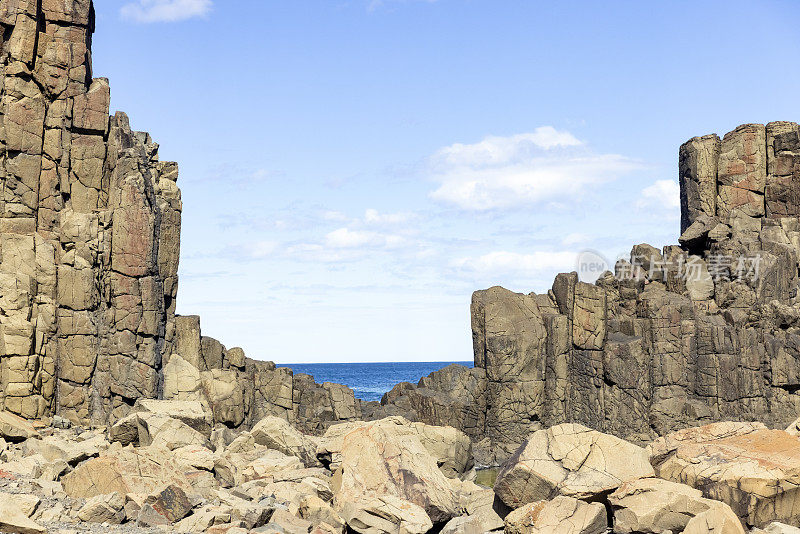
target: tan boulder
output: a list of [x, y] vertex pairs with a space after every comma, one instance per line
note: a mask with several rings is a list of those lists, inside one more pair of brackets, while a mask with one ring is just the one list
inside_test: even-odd
[[33, 495], [0, 493], [0, 532], [11, 534], [45, 534], [47, 529], [30, 518], [34, 513], [40, 502], [39, 498]]
[[139, 415], [139, 446], [162, 446], [170, 450], [188, 446], [201, 447], [210, 445], [207, 437], [183, 422], [177, 419], [163, 415], [143, 413]]
[[164, 382], [164, 398], [168, 400], [181, 401], [196, 401], [201, 402], [205, 398], [201, 386], [201, 371], [195, 366], [177, 354], [173, 354], [169, 359], [163, 370]]
[[224, 487], [239, 487], [249, 482], [270, 478], [274, 480], [288, 472], [302, 472], [303, 464], [299, 459], [262, 446], [259, 446], [251, 451], [239, 453], [222, 452], [215, 455], [213, 469], [214, 475]]
[[361, 534], [390, 534], [394, 533], [411, 534], [425, 534], [432, 528], [433, 524], [423, 508], [413, 503], [391, 495], [373, 495], [363, 497], [357, 500], [343, 502], [340, 513], [350, 529]]
[[[700, 516], [707, 517], [707, 510], [719, 508], [725, 508], [732, 514], [729, 507], [723, 503], [704, 498], [701, 491], [682, 484], [654, 478], [647, 478], [625, 483], [609, 496], [608, 500], [614, 512], [614, 531], [620, 533], [660, 534], [665, 531], [682, 532], [694, 517]], [[725, 517], [725, 512], [715, 511], [714, 516]], [[702, 518], [697, 521], [703, 522]]]
[[311, 530], [312, 526], [311, 522], [296, 516], [284, 509], [277, 509], [273, 514], [270, 520], [270, 524], [278, 525], [285, 534], [306, 534]]
[[190, 492], [192, 486], [183, 469], [171, 458], [168, 449], [157, 447], [146, 448], [126, 448], [118, 450], [110, 450], [100, 457], [88, 460], [63, 477], [62, 484], [67, 495], [74, 498], [87, 498], [116, 492], [122, 495], [133, 493], [149, 494], [172, 483]]
[[109, 440], [119, 442], [123, 445], [133, 444], [139, 446], [148, 446], [152, 445], [161, 446], [171, 450], [187, 446], [200, 447], [206, 447], [210, 445], [208, 438], [179, 419], [161, 413], [139, 412], [130, 415], [116, 422], [109, 430]]
[[311, 494], [301, 496], [297, 504], [299, 516], [304, 519], [315, 525], [324, 523], [337, 529], [341, 533], [345, 525], [344, 521], [331, 505], [324, 501], [316, 495]]
[[604, 534], [608, 528], [607, 517], [605, 507], [600, 503], [588, 503], [568, 496], [559, 496], [550, 501], [541, 501], [527, 504], [509, 513], [505, 519], [505, 534]]
[[245, 402], [245, 390], [236, 370], [210, 369], [212, 370], [201, 372], [202, 389], [214, 415], [214, 422], [223, 424], [233, 427], [237, 427], [243, 423], [246, 409]]
[[452, 519], [447, 523], [445, 525], [440, 532], [440, 534], [484, 534], [490, 532], [503, 532], [504, 528], [487, 530], [480, 519], [472, 516], [460, 516]]
[[349, 433], [343, 439], [341, 452], [342, 462], [334, 477], [334, 501], [337, 511], [344, 516], [343, 510], [350, 503], [361, 501], [366, 497], [390, 495], [413, 503], [423, 508], [433, 522], [445, 522], [460, 514], [459, 504], [449, 481], [438, 468], [436, 460], [423, 446], [417, 434], [401, 421], [389, 419], [368, 424]]
[[38, 432], [30, 422], [18, 416], [6, 411], [0, 411], [0, 437], [11, 442], [17, 442], [26, 440], [30, 438], [38, 436]]
[[476, 484], [470, 481], [463, 481], [459, 479], [451, 479], [451, 484], [459, 498], [459, 505], [467, 515], [455, 518], [447, 524], [456, 532], [467, 531], [477, 528], [482, 532], [502, 531], [504, 527], [504, 521], [494, 509], [495, 495], [493, 490]]
[[460, 499], [460, 505], [466, 515], [453, 518], [442, 529], [442, 534], [481, 534], [491, 532], [503, 532], [505, 524], [494, 509], [495, 496], [492, 489], [479, 486], [472, 482], [455, 479], [450, 480]]
[[20, 513], [13, 510], [5, 509], [0, 504], [0, 532], [7, 534], [45, 534], [48, 532], [46, 528]]
[[48, 436], [40, 440], [30, 440], [25, 443], [26, 450], [40, 454], [50, 462], [54, 462], [61, 460], [70, 465], [75, 465], [90, 458], [98, 456], [101, 451], [108, 448], [108, 442], [102, 434], [94, 437], [80, 441], [70, 440], [55, 436]]
[[[449, 477], [456, 477], [468, 471], [473, 466], [472, 443], [468, 436], [462, 432], [451, 427], [435, 426], [417, 422], [413, 423], [402, 417], [394, 416], [381, 420], [383, 424], [395, 427], [395, 431], [416, 434], [424, 448], [435, 458], [443, 473]], [[336, 470], [341, 462], [341, 451], [343, 440], [350, 432], [364, 427], [370, 423], [360, 422], [341, 423], [330, 427], [319, 441], [316, 454], [319, 459], [332, 470]]]
[[494, 486], [495, 493], [508, 507], [517, 508], [528, 503], [551, 499], [560, 494], [580, 498], [590, 498], [612, 491], [627, 481], [653, 476], [654, 472], [647, 460], [647, 453], [644, 449], [615, 437], [592, 430], [577, 424], [564, 424], [535, 432], [529, 438], [501, 468]]
[[213, 471], [215, 456], [211, 450], [202, 446], [185, 446], [173, 450], [172, 455], [177, 463], [186, 470], [194, 470]]
[[449, 478], [456, 478], [470, 470], [474, 465], [471, 440], [464, 432], [448, 426], [437, 426], [416, 422], [410, 424], [417, 433], [421, 443], [430, 454], [436, 458], [440, 469]]
[[132, 444], [138, 445], [139, 441], [139, 418], [138, 414], [134, 413], [115, 421], [108, 429], [108, 438], [110, 442], [117, 442], [124, 446]]
[[213, 417], [209, 409], [201, 401], [177, 400], [138, 399], [134, 407], [139, 412], [143, 412], [164, 415], [180, 421], [197, 431], [209, 437], [213, 423]]
[[700, 489], [705, 497], [727, 503], [738, 516], [748, 525], [760, 527], [775, 521], [794, 523], [800, 522], [800, 439], [781, 430], [770, 430], [757, 423], [736, 423], [724, 422], [679, 431], [658, 439], [649, 448], [652, 463], [659, 477], [688, 485]]
[[310, 532], [310, 534], [341, 534], [342, 531], [337, 529], [334, 527], [325, 523], [321, 523], [314, 526]]
[[718, 505], [714, 506], [692, 518], [687, 524], [682, 534], [747, 534], [740, 521], [731, 508], [723, 503], [718, 503]]
[[79, 510], [77, 515], [80, 520], [87, 522], [117, 524], [121, 524], [125, 518], [125, 498], [116, 492], [111, 494], [97, 495], [87, 500], [83, 507]]
[[206, 505], [180, 521], [174, 527], [175, 531], [190, 533], [202, 532], [214, 525], [229, 523], [232, 518], [231, 514], [232, 510], [230, 506], [224, 506]]
[[245, 353], [243, 349], [239, 347], [234, 347], [227, 350], [225, 356], [230, 366], [242, 369], [246, 366], [246, 360]]
[[794, 436], [800, 436], [800, 418], [798, 418], [789, 425], [785, 430], [788, 433]]
[[800, 528], [792, 526], [777, 522], [774, 522], [769, 525], [763, 529], [755, 529], [751, 531], [751, 534], [800, 534]]
[[38, 496], [30, 494], [22, 494], [0, 493], [0, 509], [13, 509], [27, 517], [32, 517], [41, 503], [41, 499]]
[[283, 419], [273, 416], [267, 416], [259, 421], [253, 428], [250, 433], [255, 443], [278, 451], [284, 454], [297, 457], [302, 460], [305, 465], [310, 466], [319, 465], [316, 455], [317, 444], [311, 436], [304, 435]]

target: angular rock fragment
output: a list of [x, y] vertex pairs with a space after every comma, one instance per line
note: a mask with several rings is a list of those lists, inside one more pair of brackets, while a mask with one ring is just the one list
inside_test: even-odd
[[432, 528], [433, 524], [423, 508], [415, 504], [392, 495], [374, 495], [362, 497], [357, 500], [348, 500], [343, 503], [340, 509], [341, 515], [350, 529], [361, 534], [375, 534], [393, 532], [401, 532], [411, 534], [422, 534], [427, 532]]
[[601, 534], [606, 532], [608, 527], [605, 507], [600, 503], [587, 503], [571, 497], [560, 496], [550, 501], [542, 501], [530, 503], [511, 512], [505, 519], [505, 533], [510, 534]]
[[78, 518], [83, 521], [87, 522], [98, 523], [121, 524], [125, 517], [125, 512], [124, 508], [125, 502], [124, 498], [116, 492], [111, 494], [99, 495], [90, 498], [78, 512]]
[[391, 419], [369, 424], [354, 430], [342, 439], [341, 464], [334, 477], [334, 502], [336, 510], [347, 520], [348, 514], [356, 514], [350, 503], [374, 497], [393, 496], [421, 507], [433, 523], [443, 523], [459, 514], [458, 502], [449, 482], [439, 469], [435, 460], [422, 445], [416, 433], [409, 432], [404, 425]]
[[99, 495], [117, 493], [121, 495], [136, 493], [148, 494], [167, 485], [173, 484], [187, 491], [191, 491], [191, 483], [177, 463], [169, 457], [168, 449], [158, 448], [126, 448], [109, 452], [98, 458], [90, 459], [62, 478], [62, 484], [67, 495], [76, 498], [89, 498]]
[[727, 505], [718, 501], [703, 498], [702, 492], [686, 485], [660, 479], [644, 478], [624, 484], [609, 496], [608, 500], [613, 510], [615, 532], [624, 533], [644, 533], [659, 534], [666, 531], [683, 532], [691, 522], [694, 525], [716, 525], [731, 524], [727, 529], [738, 528], [737, 532], [742, 532], [739, 520], [727, 521], [735, 516]]
[[748, 525], [761, 527], [775, 521], [790, 523], [800, 521], [798, 500], [800, 494], [794, 481], [800, 473], [800, 439], [783, 431], [766, 429], [763, 425], [739, 423], [718, 423], [679, 431], [657, 440], [649, 447], [651, 460], [659, 477], [692, 486], [702, 491], [705, 497], [724, 502]]
[[645, 450], [613, 436], [601, 433], [576, 424], [563, 424], [548, 429], [535, 432], [501, 468], [494, 486], [495, 494], [508, 506], [515, 509], [529, 503], [552, 499], [559, 495], [588, 499], [594, 498], [614, 490], [626, 482], [646, 477], [652, 477], [654, 473]]

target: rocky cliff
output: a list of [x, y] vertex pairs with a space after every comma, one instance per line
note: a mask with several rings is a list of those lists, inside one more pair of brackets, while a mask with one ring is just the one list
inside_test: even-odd
[[276, 414], [310, 431], [319, 431], [329, 421], [354, 419], [361, 410], [350, 389], [334, 384], [317, 385], [311, 377], [246, 359], [241, 349], [226, 350], [220, 342], [201, 335], [199, 317], [176, 317], [181, 211], [177, 164], [158, 160], [158, 147], [147, 133], [133, 131], [124, 113], [109, 117], [110, 91], [108, 79], [93, 78], [90, 55], [95, 12], [90, 0], [1, 0], [0, 9], [2, 32], [0, 92], [0, 161], [2, 185], [0, 203], [0, 408], [32, 419], [57, 414], [76, 422], [101, 424], [128, 414], [137, 398], [200, 399], [213, 409], [215, 421], [233, 427], [250, 424], [267, 414]]
[[2, 30], [2, 93], [0, 97], [2, 189], [0, 204], [0, 382], [0, 406], [30, 418], [58, 412], [78, 421], [101, 417], [119, 411], [139, 397], [159, 395], [162, 355], [168, 353], [175, 333], [174, 306], [176, 293], [181, 205], [176, 164], [158, 161], [157, 147], [146, 134], [131, 131], [124, 113], [109, 118], [110, 93], [108, 80], [91, 78], [91, 39], [94, 23], [93, 7], [88, 0], [5, 0], [0, 5]]
[[456, 426], [484, 444], [485, 462], [504, 459], [534, 430], [565, 422], [577, 422], [639, 443], [687, 426], [729, 419], [760, 421], [783, 428], [796, 417], [800, 407], [800, 310], [797, 293], [800, 247], [800, 127], [793, 122], [742, 125], [721, 139], [716, 135], [693, 138], [680, 148], [681, 228], [680, 244], [659, 250], [645, 244], [633, 246], [630, 261], [622, 260], [594, 284], [579, 282], [577, 273], [558, 275], [548, 294], [517, 294], [498, 287], [474, 293], [471, 309], [475, 370], [455, 366], [426, 377], [418, 385], [400, 384], [383, 399], [383, 409], [428, 422]]

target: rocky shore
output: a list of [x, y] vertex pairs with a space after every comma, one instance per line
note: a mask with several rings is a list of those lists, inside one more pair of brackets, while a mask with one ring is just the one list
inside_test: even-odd
[[247, 432], [213, 424], [213, 416], [197, 401], [141, 400], [133, 413], [107, 428], [84, 429], [56, 416], [48, 423], [24, 420], [7, 412], [0, 413], [0, 532], [39, 534], [47, 532], [175, 532], [303, 534], [342, 533], [424, 533], [475, 534], [493, 532], [524, 534], [678, 533], [693, 534], [796, 533], [800, 518], [800, 452], [799, 421], [785, 431], [768, 429], [761, 423], [725, 422], [681, 430], [655, 440], [645, 448], [571, 422], [533, 432], [501, 467], [493, 489], [476, 483], [471, 439], [457, 429], [410, 422], [402, 417], [331, 425], [322, 436], [303, 434], [283, 419], [268, 415]]
[[95, 19], [91, 0], [0, 0], [0, 165], [3, 171], [0, 204], [0, 533], [78, 532], [454, 533], [771, 533], [800, 533], [800, 279], [800, 125], [788, 122], [743, 125], [724, 136], [695, 137], [680, 148], [681, 234], [678, 245], [658, 249], [641, 243], [592, 284], [580, 281], [578, 273], [560, 274], [547, 294], [519, 294], [497, 287], [474, 293], [471, 308], [474, 368], [452, 365], [414, 383], [399, 383], [378, 402], [363, 402], [349, 389], [255, 359], [202, 333], [199, 316], [176, 316], [182, 202], [176, 163], [159, 161], [158, 146], [147, 133], [133, 130], [124, 112], [109, 116], [110, 82], [92, 74], [91, 48]]

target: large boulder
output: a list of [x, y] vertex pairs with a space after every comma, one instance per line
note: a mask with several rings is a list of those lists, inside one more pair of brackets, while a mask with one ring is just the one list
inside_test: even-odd
[[393, 496], [415, 504], [423, 508], [434, 523], [443, 523], [459, 514], [459, 503], [449, 481], [439, 469], [436, 460], [423, 446], [417, 433], [398, 419], [387, 419], [365, 425], [350, 432], [342, 438], [341, 465], [335, 474], [333, 486], [335, 506], [343, 517], [345, 508], [352, 512], [352, 503], [376, 496]]
[[32, 520], [31, 517], [33, 515], [40, 503], [40, 499], [33, 495], [0, 493], [0, 532], [11, 534], [44, 534], [48, 531], [41, 525]]
[[6, 411], [0, 411], [0, 437], [8, 441], [13, 442], [23, 441], [38, 435], [37, 431], [30, 422], [16, 415]]
[[425, 534], [434, 526], [423, 508], [413, 503], [391, 495], [366, 495], [356, 500], [346, 501], [340, 506], [340, 514], [350, 529], [361, 534], [388, 534], [392, 533], [413, 534]]
[[591, 430], [578, 424], [563, 424], [548, 429], [535, 432], [501, 468], [494, 486], [495, 493], [508, 507], [517, 508], [528, 503], [551, 499], [559, 495], [564, 495], [579, 498], [592, 498], [612, 491], [627, 481], [655, 475], [648, 461], [647, 452], [642, 448], [610, 435]]
[[156, 445], [165, 447], [170, 450], [188, 446], [210, 446], [209, 440], [206, 436], [180, 420], [161, 413], [141, 412], [132, 414], [116, 422], [109, 430], [109, 439], [113, 442], [119, 442], [123, 445], [133, 444], [140, 446]]
[[689, 520], [682, 534], [747, 534], [740, 521], [731, 508], [723, 503], [719, 503]]
[[[694, 518], [700, 517], [695, 523], [708, 522], [710, 518], [725, 518], [736, 517], [725, 503], [704, 498], [701, 491], [682, 484], [655, 478], [645, 478], [625, 483], [607, 498], [614, 514], [614, 531], [621, 534], [635, 533], [640, 534], [660, 534], [666, 531], [681, 533]], [[741, 525], [737, 519], [730, 528], [738, 525], [739, 531], [743, 533]], [[710, 514], [705, 513], [712, 509], [717, 511]]]
[[755, 529], [751, 531], [751, 534], [800, 534], [800, 528], [792, 526], [777, 522], [776, 522], [769, 525], [763, 529]]
[[528, 504], [509, 513], [505, 520], [505, 534], [602, 534], [607, 531], [608, 525], [605, 507], [600, 503], [589, 503], [570, 497], [560, 496], [550, 501], [541, 501]]
[[505, 523], [494, 508], [495, 495], [492, 489], [480, 486], [470, 481], [463, 481], [456, 479], [451, 479], [451, 483], [460, 499], [460, 506], [466, 514], [453, 519], [445, 525], [442, 532], [453, 534], [466, 534], [502, 531]]
[[125, 512], [124, 510], [125, 500], [123, 496], [117, 493], [110, 493], [112, 494], [97, 495], [88, 499], [77, 515], [79, 519], [85, 522], [102, 523], [118, 524], [122, 523], [125, 518]]
[[173, 484], [187, 491], [191, 491], [192, 484], [179, 464], [172, 459], [168, 450], [160, 447], [110, 449], [102, 456], [88, 460], [63, 477], [62, 482], [63, 488], [67, 495], [74, 498], [88, 498], [116, 492], [122, 495], [133, 493], [149, 494], [168, 485]]
[[375, 408], [382, 411], [387, 415], [401, 415], [412, 421], [418, 421], [431, 425], [452, 427], [462, 431], [474, 439], [481, 439], [485, 434], [486, 390], [487, 385], [485, 369], [471, 368], [456, 364], [452, 364], [420, 379], [417, 385], [406, 382], [399, 383], [381, 399], [381, 406]]
[[304, 435], [283, 419], [273, 416], [266, 416], [255, 425], [250, 433], [255, 443], [278, 451], [284, 454], [298, 457], [308, 466], [320, 465], [316, 455], [317, 443], [312, 437]]
[[800, 439], [781, 430], [770, 430], [757, 423], [736, 423], [724, 422], [675, 432], [653, 442], [649, 448], [652, 463], [659, 477], [689, 485], [702, 491], [705, 497], [727, 503], [737, 515], [749, 525], [759, 527], [778, 521], [791, 524], [800, 522]]
[[[435, 458], [443, 473], [450, 478], [455, 478], [471, 469], [473, 465], [471, 441], [467, 435], [451, 427], [440, 427], [417, 422], [413, 423], [400, 416], [393, 416], [381, 420], [381, 424], [391, 427], [397, 432], [416, 435], [425, 449]], [[352, 432], [370, 425], [364, 422], [347, 422], [331, 426], [320, 440], [316, 453], [321, 462], [333, 470], [337, 469], [341, 462], [341, 451], [345, 437]]]
[[179, 420], [195, 430], [207, 436], [210, 434], [213, 423], [213, 417], [209, 409], [201, 401], [177, 400], [138, 399], [134, 406], [135, 411], [163, 415]]

